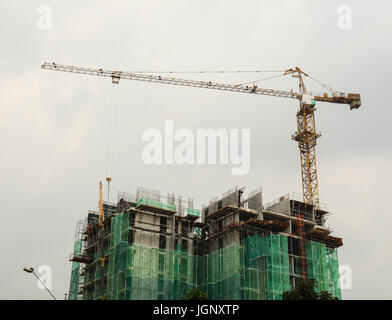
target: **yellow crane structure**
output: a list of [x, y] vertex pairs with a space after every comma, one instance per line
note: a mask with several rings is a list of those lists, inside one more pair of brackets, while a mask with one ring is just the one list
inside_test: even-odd
[[279, 97], [297, 99], [300, 103], [299, 111], [297, 113], [297, 131], [292, 137], [298, 144], [300, 155], [303, 196], [303, 202], [319, 207], [320, 203], [319, 196], [317, 171], [316, 162], [316, 151], [317, 139], [321, 136], [316, 132], [314, 111], [316, 111], [315, 102], [324, 102], [349, 105], [351, 110], [361, 107], [361, 99], [360, 94], [351, 93], [347, 94], [339, 92], [312, 78], [333, 93], [328, 93], [313, 95], [306, 90], [303, 77], [311, 77], [307, 74], [297, 67], [284, 71], [284, 75], [291, 75], [299, 79], [299, 92], [270, 89], [262, 88], [255, 85], [250, 86], [246, 85], [238, 85], [219, 83], [208, 81], [191, 80], [150, 74], [107, 70], [56, 64], [57, 63], [44, 63], [41, 67], [41, 69], [112, 78], [113, 84], [118, 84], [121, 79], [149, 82], [217, 90]]
[[[301, 174], [302, 180], [303, 202], [319, 208], [320, 204], [316, 160], [316, 150], [317, 140], [321, 135], [316, 131], [314, 114], [316, 110], [315, 106], [316, 102], [323, 102], [339, 104], [345, 104], [350, 106], [350, 110], [359, 108], [361, 105], [361, 98], [360, 94], [339, 92], [335, 90], [305, 73], [298, 67], [285, 70], [282, 75], [291, 75], [299, 80], [299, 92], [262, 88], [254, 84], [259, 81], [251, 81], [252, 85], [242, 84], [229, 84], [207, 81], [193, 80], [171, 77], [162, 76], [157, 72], [149, 72], [145, 71], [131, 72], [117, 71], [82, 67], [45, 62], [41, 67], [42, 69], [56, 71], [111, 78], [113, 84], [119, 84], [121, 79], [158, 83], [173, 85], [208, 89], [242, 93], [271, 96], [283, 98], [289, 98], [299, 100], [299, 109], [296, 115], [297, 119], [297, 131], [292, 135], [292, 139], [297, 142], [300, 152]], [[306, 277], [306, 267], [305, 234], [302, 214], [297, 214], [297, 233], [299, 240], [300, 259], [302, 272], [302, 276]], [[304, 81], [304, 77], [308, 77], [317, 82], [331, 92], [320, 94], [313, 94], [307, 90]], [[102, 184], [100, 184], [100, 224], [102, 215], [102, 240], [103, 242], [103, 223], [102, 194]], [[101, 268], [101, 291], [103, 287], [103, 274], [104, 270], [103, 249], [103, 244], [102, 242]], [[101, 298], [104, 298], [102, 293]]]
[[99, 239], [98, 238], [99, 244], [98, 248], [99, 246], [100, 274], [100, 299], [103, 300], [105, 299], [104, 288], [104, 276], [105, 264], [104, 243], [104, 213], [103, 202], [102, 187], [102, 183], [100, 180], [99, 187], [99, 218], [98, 225], [99, 229], [98, 233]]

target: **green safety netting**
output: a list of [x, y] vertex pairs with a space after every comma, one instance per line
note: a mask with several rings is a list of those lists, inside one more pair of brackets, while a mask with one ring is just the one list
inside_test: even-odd
[[[68, 299], [71, 300], [77, 300], [79, 295], [80, 287], [80, 274], [79, 269], [80, 263], [78, 262], [72, 262], [71, 277], [69, 291]], [[80, 255], [82, 246], [82, 240], [80, 239], [75, 241], [74, 246], [74, 256]]]
[[[84, 294], [83, 299], [86, 300], [96, 299], [100, 298], [101, 293], [100, 292], [100, 281], [94, 281], [100, 279], [101, 275], [100, 252], [96, 251], [93, 256], [93, 261], [90, 265], [86, 272], [84, 280], [84, 285], [88, 284], [86, 293]], [[108, 248], [105, 241], [104, 248], [104, 256], [111, 252], [111, 246], [113, 242], [117, 240], [116, 236], [117, 232], [113, 232], [114, 228], [113, 224], [116, 218], [112, 220], [111, 232], [110, 245]], [[109, 272], [109, 261], [105, 259], [104, 272], [104, 276], [107, 277]], [[105, 287], [103, 291], [107, 290]]]
[[190, 215], [198, 217], [200, 217], [200, 210], [190, 208], [186, 208], [185, 211], [185, 215]]
[[[128, 245], [129, 227], [129, 213], [122, 213], [112, 219], [109, 255], [109, 260], [106, 264], [105, 273], [107, 277], [106, 298], [114, 300], [157, 300], [162, 299], [173, 300], [184, 299], [190, 289], [197, 288], [206, 293], [208, 299], [259, 300], [277, 300], [282, 299], [282, 292], [290, 290], [290, 274], [288, 250], [288, 238], [282, 235], [274, 234], [265, 237], [257, 235], [245, 237], [242, 244], [233, 244], [211, 253], [201, 256], [189, 254], [186, 250], [177, 245], [172, 251], [133, 244]], [[326, 247], [322, 244], [309, 241], [306, 248], [308, 263], [308, 276], [316, 279], [319, 291], [324, 290], [328, 291], [335, 297], [341, 298], [339, 282], [337, 251]], [[85, 299], [99, 298], [99, 287], [85, 295]], [[85, 283], [99, 277], [99, 269], [98, 264], [95, 273], [87, 274]]]
[[326, 258], [328, 274], [329, 292], [330, 292], [332, 296], [337, 297], [340, 301], [341, 299], [340, 277], [339, 271], [338, 254], [338, 250], [336, 249], [327, 248], [326, 251]]
[[241, 299], [242, 295], [240, 291], [244, 281], [243, 271], [244, 269], [242, 255], [243, 257], [243, 248], [238, 244], [234, 244], [206, 255], [199, 257], [199, 266], [200, 270], [199, 289], [207, 294], [207, 298], [216, 300], [225, 299]]
[[196, 276], [193, 268], [194, 264], [191, 257], [188, 252], [178, 247], [174, 250], [166, 250], [142, 246], [134, 244], [128, 246], [129, 214], [123, 213], [112, 219], [112, 231], [107, 288], [107, 299], [117, 300], [128, 299], [136, 300], [147, 299], [168, 299], [172, 300], [183, 299], [189, 290], [196, 287]]
[[245, 276], [249, 271], [248, 281], [245, 286], [249, 289], [249, 295], [245, 297], [252, 300], [257, 299], [282, 300], [282, 292], [290, 290], [289, 266], [288, 249], [288, 240], [286, 236], [272, 234], [268, 237], [254, 236], [248, 237], [244, 240], [245, 252], [245, 268], [246, 266]]
[[339, 286], [338, 257], [338, 253], [336, 249], [327, 248], [325, 244], [320, 243], [312, 241], [309, 241], [306, 245], [306, 252], [307, 264], [308, 278], [312, 278], [316, 280], [317, 285], [316, 292], [325, 291], [331, 293], [331, 295], [340, 299], [341, 299], [341, 291]]
[[198, 227], [195, 227], [194, 230], [194, 236], [197, 238], [201, 238], [202, 236], [202, 229]]
[[129, 214], [123, 214], [123, 213], [111, 219], [111, 230], [110, 247], [106, 294], [107, 299], [124, 299], [123, 293], [125, 286], [125, 274], [128, 252], [129, 251], [128, 246]]
[[193, 288], [198, 288], [207, 294], [208, 299], [282, 299], [282, 292], [290, 289], [289, 278], [289, 268], [287, 246], [287, 236], [273, 235], [266, 237], [257, 236], [245, 238], [244, 245], [234, 244], [204, 256], [190, 255], [187, 251], [178, 246], [173, 250], [166, 250], [137, 245], [128, 245], [129, 214], [123, 213], [112, 219], [112, 230], [107, 288], [107, 299], [166, 299], [171, 300], [184, 299], [188, 291]]
[[139, 200], [137, 204], [137, 207], [142, 204], [149, 205], [147, 206], [152, 206], [169, 210], [174, 211], [176, 211], [176, 206], [174, 205], [167, 204], [156, 201], [150, 200], [143, 198]]

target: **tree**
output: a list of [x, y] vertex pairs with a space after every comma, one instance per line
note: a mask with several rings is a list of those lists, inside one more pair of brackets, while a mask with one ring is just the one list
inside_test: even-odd
[[186, 298], [186, 300], [207, 300], [207, 298], [206, 293], [205, 293], [198, 289], [192, 289], [187, 293]]
[[301, 279], [297, 284], [295, 289], [293, 289], [290, 291], [283, 292], [283, 300], [339, 300], [333, 297], [330, 293], [326, 291], [322, 291], [318, 294], [316, 291], [317, 284], [315, 279]]
[[321, 291], [319, 295], [319, 300], [339, 300], [339, 299], [332, 296], [329, 292], [325, 291]]

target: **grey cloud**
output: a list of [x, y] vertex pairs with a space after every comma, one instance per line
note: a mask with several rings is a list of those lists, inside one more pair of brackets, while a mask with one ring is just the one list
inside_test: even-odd
[[[341, 1], [176, 1], [164, 2], [118, 1], [50, 1], [53, 14], [53, 30], [38, 30], [37, 25], [37, 9], [41, 1], [7, 1], [0, 3], [0, 100], [1, 104], [0, 133], [2, 180], [0, 191], [2, 202], [1, 242], [4, 259], [2, 265], [0, 299], [48, 299], [47, 294], [37, 289], [32, 278], [21, 272], [22, 266], [48, 264], [53, 268], [54, 292], [59, 299], [68, 291], [70, 268], [67, 255], [72, 251], [76, 221], [97, 205], [98, 180], [106, 177], [106, 151], [109, 99], [112, 91], [110, 80], [91, 77], [41, 71], [40, 66], [44, 61], [121, 70], [156, 70], [283, 69], [298, 66], [331, 86], [344, 91], [361, 92], [363, 101], [361, 109], [352, 112], [345, 106], [318, 104], [317, 127], [324, 135], [319, 141], [318, 155], [321, 199], [333, 212], [330, 222], [335, 234], [343, 237], [345, 245], [340, 252], [341, 262], [352, 267], [354, 276], [353, 289], [342, 294], [347, 299], [374, 298], [387, 299], [392, 297], [386, 289], [392, 280], [386, 269], [392, 262], [386, 227], [392, 223], [385, 200], [390, 189], [391, 146], [389, 97], [391, 42], [390, 1], [378, 1], [376, 6], [366, 1], [345, 1], [353, 10], [353, 30], [343, 32], [337, 28], [337, 10]], [[295, 114], [298, 106], [297, 101], [123, 81], [114, 93], [120, 101], [113, 172], [113, 189], [133, 192], [139, 185], [193, 197], [198, 206], [235, 185], [247, 185], [251, 189], [262, 185], [266, 201], [291, 191], [301, 192], [298, 149], [290, 137], [296, 129]], [[146, 166], [141, 162], [142, 132], [148, 128], [163, 129], [164, 120], [173, 120], [175, 128], [251, 128], [251, 170], [249, 175], [240, 177], [230, 176], [230, 166]], [[265, 87], [297, 89], [296, 80], [290, 78], [262, 83]], [[240, 83], [260, 76], [208, 76], [203, 79]]]

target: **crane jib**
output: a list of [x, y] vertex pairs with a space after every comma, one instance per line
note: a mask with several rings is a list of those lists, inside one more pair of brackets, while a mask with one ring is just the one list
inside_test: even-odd
[[[263, 95], [290, 98], [300, 100], [302, 99], [302, 95], [297, 92], [272, 89], [260, 88], [256, 85], [250, 86], [227, 84], [208, 81], [201, 81], [151, 75], [109, 70], [81, 67], [66, 65], [61, 65], [53, 63], [45, 63], [40, 67], [43, 69], [96, 76], [112, 78], [113, 84], [118, 84], [121, 79], [159, 83], [182, 86], [193, 87], [217, 90]], [[349, 104], [351, 109], [359, 108], [361, 104], [361, 100], [360, 95], [351, 93], [349, 94], [340, 93], [339, 95], [325, 93], [321, 96], [314, 96], [315, 101], [343, 104]]]

